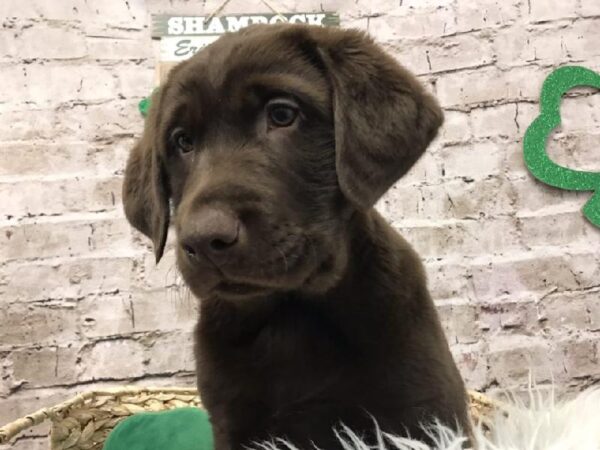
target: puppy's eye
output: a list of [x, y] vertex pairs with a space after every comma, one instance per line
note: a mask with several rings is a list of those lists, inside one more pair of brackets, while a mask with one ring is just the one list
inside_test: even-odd
[[174, 146], [182, 153], [187, 153], [193, 150], [193, 141], [191, 137], [187, 135], [183, 129], [179, 128], [172, 133], [171, 140]]
[[268, 105], [267, 110], [269, 120], [272, 125], [278, 127], [286, 127], [292, 125], [296, 119], [298, 115], [298, 109], [296, 106], [286, 102], [273, 102]]

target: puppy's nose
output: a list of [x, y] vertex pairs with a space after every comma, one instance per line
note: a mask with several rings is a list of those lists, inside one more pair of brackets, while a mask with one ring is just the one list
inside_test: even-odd
[[224, 210], [215, 208], [203, 208], [195, 214], [191, 220], [185, 227], [180, 240], [182, 248], [190, 259], [197, 260], [205, 256], [216, 264], [224, 262], [238, 242], [240, 233], [241, 223], [239, 219], [233, 214]]

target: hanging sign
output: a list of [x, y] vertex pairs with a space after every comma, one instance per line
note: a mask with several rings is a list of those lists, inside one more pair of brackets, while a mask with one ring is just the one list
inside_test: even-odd
[[323, 26], [338, 26], [340, 22], [338, 14], [327, 12], [305, 12], [307, 13], [269, 14], [236, 14], [221, 16], [192, 16], [170, 15], [152, 15], [152, 38], [159, 40], [158, 53], [158, 82], [164, 81], [166, 75], [171, 68], [178, 63], [190, 57], [199, 50], [213, 42], [226, 32], [233, 32], [253, 24], [273, 24], [282, 22]]

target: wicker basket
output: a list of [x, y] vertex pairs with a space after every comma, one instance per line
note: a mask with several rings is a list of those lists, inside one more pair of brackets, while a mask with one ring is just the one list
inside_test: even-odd
[[[110, 432], [121, 420], [135, 413], [147, 411], [159, 411], [188, 406], [202, 407], [196, 390], [191, 388], [151, 388], [125, 387], [112, 389], [86, 392], [55, 406], [37, 411], [0, 428], [0, 444], [6, 443], [21, 432], [47, 420], [51, 420], [50, 450], [101, 450], [104, 442]], [[495, 403], [484, 395], [470, 391], [469, 395], [470, 399], [470, 412], [475, 423], [481, 422], [485, 428], [489, 416], [496, 407]]]

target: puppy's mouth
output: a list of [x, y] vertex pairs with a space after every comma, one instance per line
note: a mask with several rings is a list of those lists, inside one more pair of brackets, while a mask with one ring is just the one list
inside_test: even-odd
[[311, 250], [308, 239], [300, 239], [289, 251], [277, 250], [275, 255], [262, 263], [252, 264], [245, 263], [239, 266], [228, 266], [220, 268], [221, 279], [212, 290], [213, 293], [226, 297], [244, 298], [263, 295], [279, 291], [284, 291], [298, 288], [320, 268], [322, 261], [315, 260], [315, 252]]
[[[264, 257], [259, 254], [246, 253], [239, 254], [232, 258], [225, 264], [219, 266], [215, 264], [195, 265], [184, 263], [180, 266], [184, 276], [192, 289], [201, 299], [214, 296], [234, 300], [244, 300], [302, 288], [307, 283], [311, 284], [313, 279], [328, 271], [328, 262], [331, 258], [331, 252], [319, 251], [314, 242], [308, 236], [299, 236], [293, 243], [288, 241], [286, 246], [270, 246], [271, 251]], [[184, 253], [180, 252], [179, 256], [185, 258]]]

